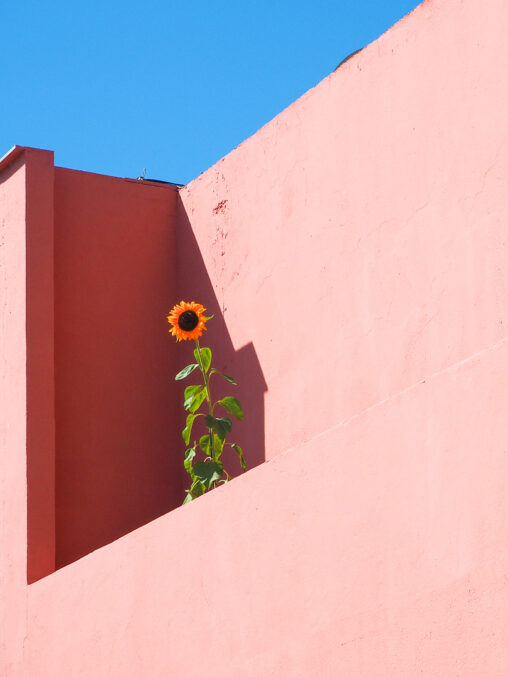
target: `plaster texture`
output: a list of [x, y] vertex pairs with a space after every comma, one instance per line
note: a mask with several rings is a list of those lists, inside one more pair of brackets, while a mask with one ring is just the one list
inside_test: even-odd
[[268, 386], [265, 402], [267, 459], [310, 438], [336, 423], [506, 336], [506, 301], [508, 293], [506, 262], [506, 182], [508, 174], [506, 68], [508, 54], [503, 35], [508, 23], [507, 3], [439, 2], [426, 2], [340, 68], [220, 162], [181, 191], [182, 202], [208, 269], [234, 345], [253, 342]]
[[504, 341], [398, 394], [292, 450], [282, 454], [183, 509], [178, 509], [29, 587], [29, 642], [24, 659], [45, 675], [155, 675], [246, 675], [352, 676], [463, 675], [470, 677], [506, 677], [508, 666], [508, 627], [505, 621], [508, 602], [506, 529], [508, 509], [503, 479], [507, 473], [506, 434], [508, 342]]
[[2, 207], [0, 222], [0, 282], [1, 286], [0, 307], [0, 385], [0, 497], [1, 543], [0, 554], [0, 665], [5, 674], [20, 672], [23, 664], [23, 639], [26, 631], [27, 557], [27, 486], [26, 477], [27, 455], [26, 390], [26, 367], [27, 353], [25, 335], [26, 295], [25, 240], [26, 213], [24, 196], [25, 182], [25, 168], [19, 161], [10, 167], [8, 182], [0, 182], [0, 199]]
[[[72, 562], [26, 586], [31, 527], [27, 515], [34, 477], [25, 479], [32, 451], [26, 436], [29, 333], [23, 334], [31, 291], [25, 284], [24, 237], [31, 221], [25, 208], [28, 154], [1, 165], [2, 245], [2, 360], [1, 417], [2, 546], [0, 550], [2, 637], [0, 664], [8, 677], [124, 677], [186, 675], [378, 677], [505, 677], [508, 672], [508, 501], [504, 485], [508, 469], [507, 186], [508, 5], [498, 0], [479, 6], [471, 0], [428, 0], [376, 42], [368, 46], [220, 162], [162, 204], [146, 197], [147, 224], [154, 229], [145, 241], [136, 226], [147, 186], [119, 187], [118, 179], [54, 170], [54, 280], [55, 445], [56, 471], [56, 500], [39, 501], [56, 512], [56, 566]], [[156, 450], [167, 428], [159, 397], [166, 397], [167, 411], [177, 412], [179, 388], [165, 391], [160, 369], [172, 371], [184, 360], [182, 347], [158, 339], [158, 320], [145, 316], [120, 347], [131, 296], [136, 317], [146, 305], [156, 313], [172, 288], [178, 299], [193, 297], [218, 315], [212, 345], [222, 366], [246, 383], [252, 418], [240, 434], [253, 441], [250, 472], [192, 503], [167, 513], [92, 552], [85, 517], [70, 494], [84, 491], [80, 475], [101, 498], [91, 521], [104, 517], [104, 540], [112, 540], [116, 527], [135, 528], [125, 516], [150, 512], [150, 495], [131, 513], [119, 510], [125, 497], [115, 492], [116, 436], [132, 417], [136, 440], [142, 440], [149, 411]], [[147, 344], [150, 364], [134, 366], [134, 375], [155, 391], [153, 410], [126, 396], [125, 366]], [[96, 441], [88, 426], [100, 431], [98, 453], [108, 454], [103, 478], [94, 476], [82, 439]], [[132, 492], [145, 471], [138, 446], [128, 448]], [[82, 337], [72, 321], [75, 305], [85, 304], [92, 334]], [[90, 399], [97, 379], [104, 385], [97, 407]], [[51, 552], [51, 518], [41, 543]], [[82, 364], [76, 357], [82, 346], [91, 357]], [[175, 277], [164, 277], [166, 255]], [[82, 275], [93, 294], [88, 306]], [[156, 451], [156, 473], [166, 463]], [[141, 247], [139, 272], [132, 250]], [[170, 452], [168, 463], [179, 463], [178, 451]], [[59, 564], [59, 533], [65, 545]], [[75, 393], [76, 378], [85, 390]]]

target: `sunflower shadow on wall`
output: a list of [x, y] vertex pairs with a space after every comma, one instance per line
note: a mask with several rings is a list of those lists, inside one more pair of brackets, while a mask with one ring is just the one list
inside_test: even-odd
[[[184, 207], [180, 201], [176, 247], [178, 252], [177, 289], [178, 298], [199, 299], [200, 303], [190, 302], [186, 305], [178, 304], [170, 331], [177, 341], [199, 339], [207, 328], [207, 318], [213, 316], [213, 329], [203, 337], [213, 353], [213, 367], [218, 374], [213, 383], [213, 400], [224, 400], [236, 410], [236, 402], [241, 402], [245, 416], [235, 420], [237, 414], [233, 414], [234, 443], [223, 447], [221, 461], [232, 479], [242, 473], [244, 465], [249, 470], [265, 461], [264, 407], [264, 397], [267, 387], [253, 343], [248, 343], [238, 350], [235, 350], [189, 219]], [[188, 451], [179, 431], [175, 431], [181, 461], [182, 501], [188, 495], [189, 483], [184, 464]], [[197, 364], [196, 346], [194, 353], [196, 360], [192, 360], [192, 351], [181, 350], [174, 344], [169, 350], [177, 350], [177, 370], [183, 370], [190, 361]], [[181, 429], [186, 430], [190, 409], [183, 413], [181, 407], [178, 413]], [[235, 382], [234, 398], [231, 398], [231, 382]], [[182, 399], [185, 391], [182, 384], [178, 399]], [[195, 367], [195, 375], [200, 373]], [[227, 376], [220, 379], [220, 374]]]

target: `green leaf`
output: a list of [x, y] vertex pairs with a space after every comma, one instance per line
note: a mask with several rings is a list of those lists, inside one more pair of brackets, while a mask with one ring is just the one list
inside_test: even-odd
[[189, 410], [189, 411], [194, 412], [198, 410], [205, 399], [206, 397], [206, 391], [203, 387], [203, 390], [197, 395], [192, 404]]
[[182, 432], [182, 437], [185, 443], [185, 444], [189, 444], [193, 423], [195, 419], [199, 414], [189, 414], [186, 419], [186, 426]]
[[200, 366], [199, 365], [195, 363], [187, 365], [184, 369], [183, 369], [175, 376], [175, 380], [180, 380], [184, 379], [188, 376], [196, 369]]
[[223, 428], [227, 434], [228, 433], [231, 432], [233, 424], [230, 418], [228, 417], [217, 417], [216, 420], [216, 425], [218, 426], [219, 430], [217, 430], [217, 433], [220, 434], [220, 428]]
[[[200, 349], [201, 357], [202, 362], [206, 373], [208, 371], [211, 363], [212, 357], [212, 353], [209, 347], [204, 347]], [[199, 363], [199, 353], [197, 347], [194, 351], [195, 358]]]
[[187, 449], [185, 453], [184, 466], [186, 471], [190, 474], [192, 474], [192, 461], [196, 455], [196, 450], [195, 445], [194, 447]]
[[214, 315], [210, 315], [212, 316], [203, 316], [203, 318], [205, 321], [209, 321], [209, 320], [213, 319]]
[[217, 434], [214, 434], [214, 442], [215, 460], [219, 460], [222, 454], [223, 449], [224, 445], [224, 440], [220, 438]]
[[227, 396], [218, 401], [218, 404], [235, 416], [237, 420], [241, 421], [243, 418], [243, 412], [241, 404], [239, 400], [235, 397]]
[[187, 494], [182, 504], [183, 505], [193, 500], [193, 496], [191, 492], [187, 490], [186, 493]]
[[207, 426], [216, 432], [219, 437], [223, 440], [225, 439], [227, 433], [231, 431], [232, 427], [232, 421], [227, 417], [216, 418], [208, 414], [205, 418], [205, 422]]
[[194, 386], [189, 386], [185, 389], [184, 396], [184, 408], [192, 413], [194, 413], [201, 405], [206, 396], [206, 391], [203, 385], [196, 385]]
[[210, 456], [211, 452], [210, 447], [210, 434], [207, 434], [202, 436], [199, 441], [199, 445], [202, 450], [206, 455]]
[[206, 488], [201, 482], [198, 478], [196, 478], [191, 486], [190, 491], [192, 494], [194, 499], [195, 498], [205, 493], [206, 489]]
[[240, 461], [242, 469], [245, 470], [246, 468], [246, 463], [244, 459], [243, 452], [242, 448], [238, 445], [238, 444], [235, 443], [231, 444], [232, 449], [238, 454]]
[[197, 461], [194, 466], [193, 471], [197, 479], [208, 489], [210, 488], [211, 484], [221, 478], [223, 470], [223, 466], [221, 462], [215, 461]]
[[[214, 460], [219, 460], [222, 453], [223, 448], [224, 444], [224, 440], [214, 433]], [[199, 443], [200, 447], [206, 455], [211, 456], [210, 441], [210, 434], [204, 435], [200, 438]]]
[[234, 385], [237, 385], [237, 383], [233, 377], [225, 374], [214, 368], [213, 368], [210, 373], [210, 374], [214, 374], [215, 373], [220, 374], [224, 378], [230, 383]]
[[205, 387], [202, 385], [193, 385], [185, 387], [184, 396], [184, 408], [189, 409], [195, 396]]

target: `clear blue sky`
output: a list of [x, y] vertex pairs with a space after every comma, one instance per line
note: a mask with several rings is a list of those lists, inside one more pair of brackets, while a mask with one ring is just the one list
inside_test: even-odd
[[112, 175], [138, 177], [146, 167], [146, 176], [185, 184], [214, 163], [332, 71], [347, 54], [371, 42], [417, 5], [420, 0], [261, 0], [159, 1], [107, 0], [71, 1], [0, 0], [2, 43], [0, 126], [0, 157], [15, 143], [55, 150], [57, 165]]

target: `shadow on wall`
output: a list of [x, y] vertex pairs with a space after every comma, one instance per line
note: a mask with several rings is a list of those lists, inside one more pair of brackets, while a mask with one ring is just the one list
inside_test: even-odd
[[[233, 430], [228, 436], [229, 441], [238, 443], [243, 449], [248, 470], [265, 461], [264, 394], [268, 389], [252, 342], [236, 351], [232, 343], [219, 302], [215, 293], [187, 214], [181, 200], [177, 205], [178, 223], [176, 242], [178, 261], [177, 300], [195, 301], [203, 304], [207, 310], [207, 315], [214, 315], [200, 341], [201, 345], [210, 347], [213, 355], [213, 366], [224, 373], [232, 375], [239, 384], [235, 387], [217, 375], [211, 383], [213, 401], [227, 395], [233, 395], [239, 399], [244, 411], [244, 419], [240, 422], [233, 421]], [[223, 455], [224, 464], [230, 475], [235, 476], [242, 474], [238, 457], [227, 447]], [[178, 364], [181, 369], [194, 359], [192, 353], [194, 342], [181, 342], [178, 346]], [[201, 382], [194, 374], [178, 385], [180, 408], [180, 430], [185, 424], [185, 413], [183, 407], [183, 392], [186, 385]], [[182, 468], [185, 487], [189, 485], [189, 477]], [[203, 435], [207, 430], [201, 426]], [[184, 448], [182, 445], [182, 462]]]
[[[202, 342], [213, 350], [215, 367], [234, 376], [239, 385], [235, 388], [217, 375], [212, 385], [214, 400], [225, 394], [236, 394], [245, 409], [244, 422], [234, 422], [230, 439], [243, 446], [248, 469], [265, 461], [264, 424], [264, 393], [267, 387], [252, 343], [235, 351], [190, 224], [175, 188], [156, 186], [56, 168], [55, 181], [55, 375], [56, 397], [56, 567], [60, 568], [180, 506], [190, 481], [183, 468], [185, 446], [180, 433], [184, 426], [183, 393], [185, 386], [199, 381], [194, 375], [182, 382], [173, 381], [178, 369], [193, 360], [192, 343], [177, 343], [169, 333], [166, 317], [172, 305], [182, 299], [200, 301], [214, 317]], [[232, 476], [242, 473], [236, 454], [224, 452], [224, 461]]]

